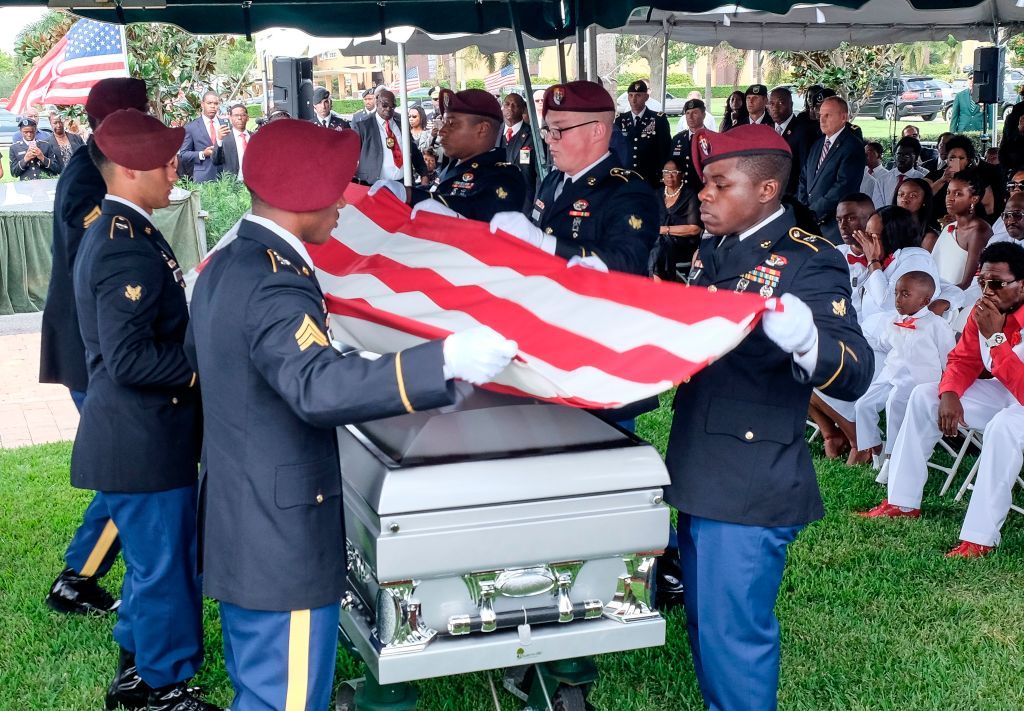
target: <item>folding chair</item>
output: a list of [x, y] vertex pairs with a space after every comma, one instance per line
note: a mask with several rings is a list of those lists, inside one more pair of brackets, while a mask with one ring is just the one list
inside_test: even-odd
[[[980, 461], [980, 457], [975, 462], [966, 479], [955, 497], [956, 502], [960, 500], [968, 490], [974, 490], [973, 482], [977, 475]], [[1024, 508], [1011, 502], [1010, 510], [1014, 511], [1024, 515]], [[1019, 473], [1016, 478], [1016, 485], [1024, 490], [1024, 480]]]
[[[973, 445], [977, 446], [980, 450], [982, 442], [982, 431], [961, 426], [957, 429], [963, 437], [963, 442], [958, 450], [944, 440], [940, 438], [939, 444], [954, 460], [950, 466], [945, 466], [929, 461], [927, 467], [946, 474], [946, 478], [939, 495], [945, 495], [949, 489], [964, 459]], [[976, 474], [977, 464], [968, 475], [968, 483]], [[967, 489], [962, 489], [957, 498]]]
[[811, 419], [806, 419], [806, 425], [812, 429], [811, 434], [807, 438], [807, 443], [809, 444], [813, 442], [821, 433], [819, 426]]

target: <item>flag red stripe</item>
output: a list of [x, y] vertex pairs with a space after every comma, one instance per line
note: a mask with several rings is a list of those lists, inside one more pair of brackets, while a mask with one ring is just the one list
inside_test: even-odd
[[356, 254], [338, 240], [331, 240], [318, 250], [314, 260], [318, 268], [333, 274], [355, 273], [372, 275], [396, 293], [421, 292], [442, 309], [463, 312], [479, 322], [500, 331], [507, 338], [517, 341], [522, 351], [537, 354], [553, 366], [562, 370], [571, 371], [597, 363], [601, 363], [601, 370], [635, 382], [655, 383], [665, 379], [663, 373], [689, 367], [690, 362], [654, 345], [648, 345], [617, 351], [577, 333], [546, 322], [528, 309], [513, 301], [498, 297], [479, 286], [455, 286], [432, 270], [407, 267], [384, 256], [374, 255], [367, 257]]

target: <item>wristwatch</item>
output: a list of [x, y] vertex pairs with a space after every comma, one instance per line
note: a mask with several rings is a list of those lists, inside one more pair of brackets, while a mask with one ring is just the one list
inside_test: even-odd
[[986, 342], [989, 348], [993, 348], [1002, 344], [1007, 341], [1005, 334], [1001, 332], [996, 332], [986, 339]]

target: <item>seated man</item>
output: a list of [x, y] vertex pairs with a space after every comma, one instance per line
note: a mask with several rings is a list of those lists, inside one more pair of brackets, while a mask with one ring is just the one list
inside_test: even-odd
[[[946, 554], [951, 557], [975, 557], [988, 554], [999, 541], [999, 532], [1009, 510], [1012, 488], [1024, 460], [1024, 364], [1022, 360], [1021, 329], [1024, 317], [1019, 309], [1024, 302], [1024, 247], [1003, 241], [987, 247], [981, 255], [982, 296], [972, 308], [961, 339], [949, 355], [946, 371], [937, 387], [933, 384], [918, 385], [911, 394], [904, 422], [895, 442], [889, 470], [888, 499], [861, 515], [869, 518], [892, 517], [919, 517], [924, 485], [927, 479], [927, 462], [940, 436], [955, 436], [959, 425], [984, 430], [984, 440], [975, 487], [960, 535], [962, 543]], [[988, 369], [993, 379], [979, 378]]]

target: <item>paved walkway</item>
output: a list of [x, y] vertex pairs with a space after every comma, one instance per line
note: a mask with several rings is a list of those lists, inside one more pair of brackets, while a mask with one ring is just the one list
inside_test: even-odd
[[41, 313], [0, 316], [0, 448], [11, 448], [48, 442], [74, 439], [79, 419], [77, 411], [66, 388], [59, 385], [42, 385], [38, 381]]

